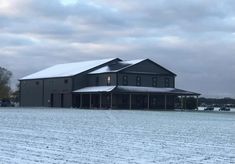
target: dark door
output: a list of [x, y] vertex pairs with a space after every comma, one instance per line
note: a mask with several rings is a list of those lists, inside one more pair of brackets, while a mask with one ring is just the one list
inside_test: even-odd
[[64, 107], [64, 94], [61, 94], [61, 107]]
[[52, 93], [50, 96], [50, 106], [53, 107], [54, 105], [54, 95]]

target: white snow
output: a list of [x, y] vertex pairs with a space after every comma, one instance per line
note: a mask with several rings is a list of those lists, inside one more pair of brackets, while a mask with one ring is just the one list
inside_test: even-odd
[[93, 87], [87, 87], [83, 88], [73, 91], [74, 92], [80, 93], [91, 92], [109, 92], [113, 90], [116, 86], [97, 86]]
[[109, 66], [106, 66], [102, 67], [96, 70], [89, 73], [90, 74], [96, 74], [103, 73], [112, 72], [116, 72], [119, 70], [111, 70]]
[[120, 65], [121, 64], [127, 65], [122, 68], [114, 70], [111, 69], [110, 66], [105, 66], [91, 72], [88, 74], [97, 74], [104, 73], [113, 72], [117, 72], [131, 66], [141, 62], [145, 60], [146, 59], [138, 59], [134, 60], [124, 61], [119, 61]]
[[168, 93], [183, 94], [187, 95], [187, 94], [191, 95], [192, 94], [197, 94], [192, 92], [182, 90], [175, 88], [163, 88], [149, 87], [131, 86], [92, 86], [90, 87], [86, 87], [73, 91], [74, 92], [80, 93], [97, 92], [109, 92], [115, 90], [113, 89], [117, 89], [118, 92], [136, 92], [153, 93]]
[[113, 60], [115, 60], [115, 58], [113, 58], [109, 59], [98, 60], [79, 62], [73, 63], [59, 64], [48, 68], [30, 75], [24, 77], [19, 80], [37, 79], [44, 78], [62, 77], [66, 77], [75, 75], [81, 73], [90, 69], [97, 66], [104, 64]]
[[175, 112], [132, 111], [118, 110], [89, 110], [32, 108], [17, 108], [0, 108], [0, 163], [17, 163], [28, 164], [45, 163], [49, 164], [56, 163], [84, 163], [88, 164], [99, 163], [107, 164], [114, 163], [133, 163], [137, 164], [148, 163], [148, 164], [155, 163], [203, 163], [207, 164], [222, 163], [235, 163], [235, 112]]

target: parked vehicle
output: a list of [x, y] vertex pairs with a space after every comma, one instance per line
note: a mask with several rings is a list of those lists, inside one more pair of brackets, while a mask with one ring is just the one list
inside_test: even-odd
[[212, 106], [207, 106], [207, 107], [203, 109], [206, 111], [213, 111], [214, 109], [214, 107]]
[[230, 108], [226, 106], [222, 106], [224, 107], [220, 107], [219, 111], [230, 111]]
[[2, 99], [0, 105], [2, 107], [12, 107], [13, 105], [9, 99]]

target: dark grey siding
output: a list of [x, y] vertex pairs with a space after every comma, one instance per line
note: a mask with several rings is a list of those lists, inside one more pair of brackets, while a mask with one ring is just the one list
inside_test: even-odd
[[168, 78], [169, 80], [169, 87], [174, 87], [174, 76], [166, 75], [156, 75], [150, 74], [134, 73], [119, 73], [118, 76], [118, 83], [119, 85], [123, 85], [123, 76], [127, 76], [128, 78], [128, 85], [131, 86], [136, 86], [136, 77], [139, 76], [141, 77], [141, 86], [150, 87], [152, 87], [152, 79], [153, 77], [157, 77], [157, 86], [155, 87], [165, 87], [165, 79]]
[[[72, 78], [68, 77], [69, 78], [61, 78], [45, 79], [44, 82], [44, 106], [51, 106], [51, 94], [53, 94], [54, 100], [54, 105], [52, 106], [59, 107], [63, 107], [60, 105], [63, 105], [65, 107], [71, 107], [72, 105], [72, 99], [69, 100], [67, 97], [71, 97], [72, 85]], [[61, 102], [61, 96], [63, 96], [63, 102]]]
[[[89, 70], [89, 71], [84, 72], [72, 77], [73, 79], [73, 90], [76, 90], [84, 87], [91, 86], [95, 86], [95, 82], [94, 79], [90, 80], [90, 78], [94, 78], [93, 75], [89, 75], [88, 73], [100, 68], [106, 65], [113, 64], [117, 63], [119, 60], [119, 59], [115, 60], [114, 60], [105, 64], [103, 64], [99, 66]], [[100, 80], [102, 85], [106, 85], [105, 81], [104, 79], [106, 75], [99, 74], [99, 76], [101, 76]], [[116, 85], [114, 83], [114, 74], [112, 74], [111, 81], [112, 85]]]
[[111, 85], [115, 86], [117, 81], [116, 74], [117, 73], [106, 73], [104, 74], [88, 75], [88, 80], [89, 78], [88, 82], [89, 86], [96, 86], [96, 79], [98, 76], [99, 80], [98, 86], [107, 86], [107, 79], [109, 75], [111, 78], [110, 85]]
[[25, 80], [20, 82], [20, 105], [23, 106], [43, 106], [43, 80]]
[[[49, 79], [33, 80], [29, 80], [21, 81], [21, 96], [21, 106], [43, 106], [47, 107], [52, 105], [52, 106], [57, 107], [71, 107], [72, 105], [72, 97], [71, 93], [72, 89], [72, 78], [68, 77], [69, 78], [55, 78]], [[53, 93], [53, 105], [51, 103], [51, 96]], [[60, 101], [63, 100], [63, 102]]]
[[[141, 86], [150, 87], [154, 86], [153, 85], [152, 80], [153, 77], [157, 77], [157, 86], [155, 87], [175, 87], [175, 75], [162, 67], [148, 60], [146, 60], [142, 62], [123, 70], [119, 73], [118, 74], [118, 83], [119, 85], [123, 85], [123, 76], [128, 76], [128, 85], [132, 86], [136, 86], [136, 77], [139, 76], [141, 77]], [[169, 86], [166, 86], [165, 83], [165, 79], [169, 79]]]
[[82, 73], [78, 75], [77, 75], [72, 78], [73, 80], [73, 87], [72, 85], [73, 90], [75, 90], [88, 86], [88, 77], [87, 73]]

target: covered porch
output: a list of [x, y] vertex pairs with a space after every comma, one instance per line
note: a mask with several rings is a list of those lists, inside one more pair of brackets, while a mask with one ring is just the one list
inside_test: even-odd
[[187, 98], [192, 97], [196, 98], [196, 104], [195, 108], [198, 108], [197, 101], [199, 94], [174, 88], [160, 88], [146, 87], [124, 86], [97, 86], [95, 87], [88, 87], [77, 90], [73, 92], [73, 107], [77, 108], [98, 109], [130, 109], [161, 110], [172, 110], [176, 108], [183, 109], [187, 109]]

